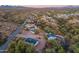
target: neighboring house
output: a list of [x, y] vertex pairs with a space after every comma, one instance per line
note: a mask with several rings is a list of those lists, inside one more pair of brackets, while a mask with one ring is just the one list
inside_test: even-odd
[[27, 29], [33, 33], [34, 33], [37, 28], [38, 27], [34, 24], [27, 24], [26, 26], [25, 24], [25, 29]]
[[64, 40], [64, 37], [61, 35], [56, 35], [57, 38], [60, 38]]
[[27, 19], [26, 22], [28, 24], [33, 24], [35, 22], [31, 19]]
[[48, 39], [49, 40], [53, 40], [57, 38], [54, 34], [49, 34], [47, 35]]

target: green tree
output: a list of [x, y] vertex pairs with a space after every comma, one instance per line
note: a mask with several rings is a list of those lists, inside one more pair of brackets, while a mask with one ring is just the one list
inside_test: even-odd
[[9, 50], [7, 51], [11, 53], [15, 52], [15, 50], [16, 42], [14, 41], [12, 41], [9, 46], [7, 50]]
[[22, 38], [20, 38], [16, 40], [11, 42], [8, 49], [7, 48], [8, 52], [12, 53], [10, 52], [15, 53], [30, 53], [35, 52], [35, 50], [33, 46], [31, 45], [26, 44]]
[[57, 40], [49, 40], [48, 43], [52, 45], [49, 45], [52, 47], [47, 46], [45, 50], [45, 52], [50, 53], [63, 53], [64, 51], [63, 46], [62, 48], [61, 44], [58, 44]]
[[76, 43], [70, 46], [69, 48], [69, 52], [79, 53], [79, 42], [77, 43]]

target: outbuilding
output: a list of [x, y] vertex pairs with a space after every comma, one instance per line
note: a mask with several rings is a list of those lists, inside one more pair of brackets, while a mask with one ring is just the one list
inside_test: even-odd
[[57, 38], [54, 34], [49, 34], [47, 35], [48, 39], [49, 40], [53, 40]]

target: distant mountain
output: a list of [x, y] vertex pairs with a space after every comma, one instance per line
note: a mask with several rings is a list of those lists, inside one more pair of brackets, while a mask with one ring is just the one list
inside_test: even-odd
[[71, 6], [73, 5], [69, 6], [62, 7], [64, 8], [79, 8], [78, 4], [77, 6], [75, 5]]
[[12, 6], [6, 5], [1, 5], [0, 8], [16, 8], [16, 6]]
[[67, 6], [57, 7], [48, 7], [46, 8], [53, 9], [68, 9], [79, 8], [78, 4], [77, 6], [75, 5], [76, 6], [69, 5], [71, 6]]
[[0, 8], [32, 8], [36, 9], [37, 8], [37, 9], [42, 8], [79, 8], [79, 6], [78, 5], [74, 5], [64, 6], [57, 5], [59, 6], [52, 6], [54, 5], [47, 7], [49, 6], [45, 7], [40, 6], [41, 7], [37, 6], [39, 7], [35, 7], [33, 6], [34, 7], [30, 6], [32, 7], [28, 6], [15, 6], [5, 5], [1, 5]]
[[21, 9], [25, 7], [21, 6], [15, 6], [5, 5], [1, 5], [0, 8], [6, 9], [11, 8], [9, 9], [13, 8], [17, 8]]
[[[57, 10], [70, 9], [74, 9], [79, 8], [79, 6], [77, 5], [74, 6], [72, 5], [67, 6], [55, 7], [56, 6], [52, 7], [54, 6], [49, 7], [45, 7], [41, 8], [37, 7], [39, 8], [30, 7], [24, 6], [14, 6], [6, 5], [2, 5], [1, 4], [0, 9], [10, 9], [23, 10], [29, 10], [27, 11], [37, 10], [43, 11], [47, 10], [45, 11], [50, 10]], [[40, 5], [40, 7], [41, 7], [41, 6]]]

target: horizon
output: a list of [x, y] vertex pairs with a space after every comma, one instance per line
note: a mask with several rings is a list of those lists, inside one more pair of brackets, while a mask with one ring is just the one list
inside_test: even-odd
[[21, 5], [0, 5], [1, 6], [20, 6], [33, 8], [44, 8], [55, 7], [59, 8], [63, 7], [72, 6], [79, 6], [79, 5], [23, 5], [25, 6]]
[[70, 6], [68, 5], [0, 5], [1, 6], [19, 6], [28, 7], [37, 8], [41, 8], [52, 7], [61, 7]]

